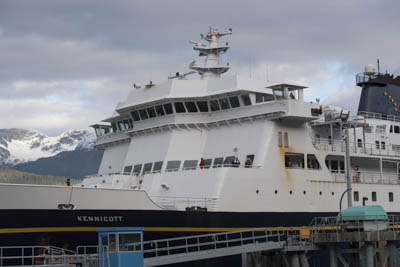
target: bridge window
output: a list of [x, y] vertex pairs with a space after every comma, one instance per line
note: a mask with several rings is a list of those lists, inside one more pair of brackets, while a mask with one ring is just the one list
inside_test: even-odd
[[134, 121], [140, 121], [140, 117], [138, 111], [132, 111], [131, 114]]
[[212, 164], [212, 159], [205, 159], [204, 162], [205, 160], [205, 164], [204, 168], [210, 168], [210, 167]]
[[394, 125], [394, 133], [400, 133], [400, 126]]
[[128, 121], [127, 120], [125, 121], [120, 121], [119, 120], [118, 125], [121, 131], [127, 130], [129, 127]]
[[365, 133], [372, 133], [373, 131], [373, 126], [369, 126], [365, 128], [364, 129]]
[[255, 155], [253, 154], [248, 155], [246, 157], [245, 166], [246, 168], [250, 168], [253, 164]]
[[147, 113], [145, 109], [141, 109], [140, 111], [139, 109], [139, 113], [142, 120], [148, 119], [148, 117]]
[[221, 167], [224, 161], [224, 158], [222, 157], [218, 157], [220, 158], [216, 158], [214, 159], [213, 168], [220, 167]]
[[128, 166], [125, 166], [123, 172], [125, 174], [130, 174], [132, 170], [132, 165]]
[[143, 174], [150, 173], [152, 169], [153, 163], [147, 163], [145, 164], [144, 165], [143, 170]]
[[334, 160], [331, 161], [331, 167], [330, 165], [331, 169], [331, 172], [338, 172], [338, 161]]
[[[270, 101], [274, 100], [274, 99], [273, 95], [269, 94], [256, 93], [256, 103], [258, 103]], [[275, 92], [277, 92], [276, 90]]]
[[186, 160], [185, 162], [184, 160], [183, 166], [183, 170], [192, 170], [197, 168], [197, 162], [199, 161], [195, 160]]
[[112, 121], [111, 126], [113, 130], [113, 132], [117, 132], [118, 130], [118, 129], [115, 122], [113, 122]]
[[184, 106], [182, 102], [177, 102], [173, 103], [175, 104], [175, 109], [176, 113], [185, 113], [186, 111]]
[[379, 141], [375, 141], [376, 149], [380, 149], [380, 142]]
[[198, 101], [197, 103], [198, 109], [199, 107], [200, 112], [207, 112], [209, 111], [208, 106], [208, 105], [207, 101]]
[[389, 196], [388, 194], [389, 198], [389, 202], [393, 202], [394, 201], [394, 197], [393, 192], [389, 192]]
[[119, 236], [119, 251], [141, 251], [141, 234], [139, 233], [120, 233]]
[[210, 104], [211, 111], [219, 111], [220, 109], [219, 105], [218, 100], [212, 100], [211, 99]]
[[362, 139], [357, 139], [357, 146], [360, 148], [362, 148]]
[[245, 95], [243, 95], [241, 96], [243, 104], [246, 106], [252, 105], [251, 104], [251, 100], [249, 95], [247, 94]]
[[235, 108], [240, 107], [240, 105], [239, 100], [237, 96], [232, 96], [234, 97], [229, 97], [229, 103], [230, 101], [231, 108]]
[[233, 162], [235, 158], [235, 156], [229, 156], [225, 158], [224, 165], [231, 165]]
[[357, 201], [358, 203], [359, 199], [359, 192], [358, 191], [354, 191], [353, 196], [354, 201]]
[[165, 115], [164, 112], [162, 105], [157, 106], [155, 107], [157, 115], [158, 116], [164, 116]]
[[147, 109], [148, 114], [150, 118], [152, 118], [156, 117], [156, 113], [154, 107], [151, 107]]
[[134, 165], [133, 172], [132, 174], [137, 176], [138, 175], [140, 174], [142, 168], [142, 164], [136, 164], [138, 165]]
[[[377, 125], [376, 128], [376, 133], [385, 133], [386, 131], [386, 125]], [[395, 127], [395, 134], [396, 132], [396, 125]], [[397, 127], [399, 127], [398, 125]], [[399, 133], [398, 131], [397, 133]]]
[[313, 154], [307, 154], [307, 168], [310, 169], [320, 169], [320, 165], [315, 155]]
[[343, 173], [345, 173], [344, 161], [340, 161], [339, 164], [340, 168], [340, 172]]
[[229, 105], [229, 103], [227, 99], [225, 98], [221, 98], [223, 99], [219, 99], [219, 103], [220, 103], [222, 111], [223, 110], [225, 110], [230, 108]]
[[163, 106], [166, 114], [169, 115], [167, 114], [171, 114], [173, 113], [172, 104], [170, 103], [166, 103], [168, 104], [164, 104]]
[[302, 153], [285, 153], [285, 167], [288, 168], [304, 168], [304, 154]]
[[198, 112], [197, 108], [194, 102], [185, 102], [185, 104], [187, 111], [191, 113]]
[[159, 162], [155, 162], [153, 168], [153, 172], [160, 172], [162, 168], [163, 162], [164, 161], [157, 161]]
[[167, 162], [166, 171], [176, 171], [180, 168], [181, 162], [182, 161], [169, 161]]
[[131, 127], [132, 123], [130, 119], [126, 120], [123, 121], [125, 128], [126, 129], [132, 128]]
[[116, 234], [114, 233], [110, 233], [109, 236], [109, 251], [116, 251]]
[[375, 202], [377, 201], [377, 194], [374, 190], [372, 193], [372, 201]]

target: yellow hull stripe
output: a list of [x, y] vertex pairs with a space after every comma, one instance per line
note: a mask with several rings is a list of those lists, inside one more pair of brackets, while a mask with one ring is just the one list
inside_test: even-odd
[[[28, 233], [53, 232], [90, 232], [95, 231], [98, 229], [113, 228], [111, 227], [33, 227], [31, 228], [10, 228], [0, 229], [0, 234]], [[263, 227], [248, 227], [238, 228], [216, 227], [209, 227], [211, 228], [203, 227], [144, 227], [144, 232], [227, 232], [234, 231], [255, 230]], [[271, 227], [266, 230], [273, 231], [296, 231], [323, 230], [336, 230], [336, 226], [314, 227], [306, 227]], [[399, 229], [400, 225], [396, 225], [389, 228], [395, 229], [393, 228]]]

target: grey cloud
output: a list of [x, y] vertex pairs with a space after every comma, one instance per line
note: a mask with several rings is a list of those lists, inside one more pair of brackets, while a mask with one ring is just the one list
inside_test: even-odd
[[[17, 0], [1, 0], [0, 5], [0, 100], [10, 101], [44, 99], [50, 103], [60, 102], [65, 109], [69, 104], [76, 110], [94, 109], [93, 122], [111, 112], [117, 101], [123, 98], [131, 88], [131, 82], [164, 81], [169, 74], [187, 69], [187, 63], [197, 57], [187, 40], [199, 40], [199, 33], [207, 31], [210, 25], [224, 29], [232, 27], [235, 34], [225, 39], [233, 46], [224, 59], [231, 62], [232, 72], [246, 74], [251, 67], [262, 78], [264, 64], [269, 64], [271, 78], [304, 83], [312, 88], [307, 92], [309, 99], [334, 94], [325, 101], [346, 105], [349, 98], [345, 93], [357, 91], [353, 83], [355, 74], [362, 71], [363, 66], [380, 58], [382, 69], [400, 74], [398, 56], [400, 19], [398, 15], [400, 4], [398, 0], [378, 1], [374, 0], [330, 1], [309, 0], [305, 1], [241, 1], [223, 0], [219, 1], [137, 0], [133, 1], [77, 0], [64, 1], [44, 0], [29, 1]], [[59, 124], [54, 122], [53, 126], [48, 124], [47, 129], [61, 129]], [[19, 107], [26, 112], [30, 109], [27, 104]], [[12, 123], [2, 119], [4, 128]], [[63, 119], [76, 115], [67, 112]], [[46, 109], [42, 113], [52, 115], [50, 110]], [[340, 90], [333, 94], [336, 88], [348, 88]], [[20, 120], [15, 116], [13, 125]], [[40, 109], [40, 104], [30, 108]], [[73, 127], [73, 119], [67, 127]], [[82, 124], [75, 119], [77, 127]]]

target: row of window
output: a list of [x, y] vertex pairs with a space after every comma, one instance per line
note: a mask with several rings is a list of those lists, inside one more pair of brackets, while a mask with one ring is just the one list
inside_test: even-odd
[[[144, 174], [152, 172], [161, 172], [163, 165], [163, 161], [157, 161], [159, 162], [141, 164], [125, 166], [123, 170], [124, 174], [130, 174], [137, 175]], [[213, 168], [220, 167], [224, 165], [234, 165], [233, 163], [236, 157], [234, 156], [229, 156], [225, 157], [218, 157], [214, 159], [204, 159], [204, 165], [200, 166], [202, 168], [209, 168], [212, 166]], [[178, 160], [174, 160], [172, 161], [168, 161], [165, 170], [168, 171], [176, 171], [180, 169], [182, 161]], [[182, 168], [184, 170], [192, 170], [197, 168], [199, 161], [197, 160], [184, 160]], [[247, 155], [246, 158], [245, 164], [247, 167], [251, 167], [253, 163], [254, 159], [254, 155]], [[240, 166], [240, 160], [238, 164]]]
[[[239, 96], [234, 96], [206, 101], [189, 101], [169, 103], [131, 111], [131, 117], [133, 118], [125, 119], [111, 123], [112, 128], [114, 132], [127, 130], [133, 128], [133, 121], [147, 120], [152, 118], [159, 117], [175, 113], [195, 113], [211, 112], [236, 108], [243, 106], [253, 105], [249, 94]], [[273, 95], [269, 94], [256, 93], [256, 103], [266, 102], [274, 100]], [[100, 136], [107, 133], [99, 133]]]
[[[298, 168], [303, 169], [305, 165], [304, 162], [304, 154], [302, 153], [290, 153], [286, 152], [285, 155], [285, 167], [288, 168]], [[321, 169], [318, 161], [315, 155], [313, 154], [307, 154], [307, 168], [317, 170]]]
[[[133, 110], [131, 114], [134, 121], [139, 121], [171, 114], [174, 113], [190, 113], [205, 112], [225, 110], [233, 108], [237, 108], [241, 106], [238, 95], [225, 98], [217, 99], [206, 101], [191, 101], [168, 103], [164, 104], [150, 107], [138, 110]], [[240, 96], [243, 106], [247, 106], [251, 105], [250, 95], [246, 94]]]
[[[359, 196], [359, 192], [358, 191], [354, 191], [353, 193], [353, 197], [354, 201], [358, 202], [360, 200]], [[371, 191], [371, 200], [372, 202], [376, 202], [377, 200], [377, 192], [373, 191], [372, 193]], [[389, 192], [388, 194], [388, 198], [389, 202], [394, 202], [394, 196], [393, 192]]]

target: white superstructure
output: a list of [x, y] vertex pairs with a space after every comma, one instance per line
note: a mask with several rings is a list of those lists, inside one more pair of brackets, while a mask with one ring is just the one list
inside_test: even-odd
[[220, 65], [218, 57], [229, 49], [228, 43], [220, 47], [219, 38], [232, 32], [219, 33], [217, 29], [211, 28], [207, 34], [201, 36], [209, 45], [192, 42], [196, 51], [205, 58], [205, 64], [201, 66], [195, 62], [190, 63], [190, 69], [199, 73], [200, 79], [186, 79], [187, 75], [178, 73], [166, 82], [157, 84], [151, 82], [143, 87], [136, 85], [124, 101], [117, 106], [113, 116], [104, 120], [107, 124], [94, 124], [97, 136], [96, 148], [105, 150], [98, 174], [86, 178], [81, 185], [70, 187], [47, 187], [8, 185], [0, 187], [0, 196], [6, 193], [8, 199], [16, 198], [15, 189], [25, 193], [27, 208], [42, 208], [37, 202], [42, 197], [39, 190], [51, 190], [53, 196], [45, 206], [51, 209], [62, 208], [61, 204], [73, 205], [75, 209], [154, 209], [184, 210], [191, 207], [205, 207], [210, 211], [259, 212], [337, 212], [341, 195], [346, 190], [344, 134], [348, 130], [350, 137], [350, 176], [352, 180], [353, 205], [362, 205], [363, 198], [368, 198], [368, 204], [379, 203], [389, 212], [398, 212], [400, 208], [395, 203], [399, 199], [400, 123], [398, 118], [383, 118], [373, 113], [346, 119], [340, 109], [322, 106], [317, 102], [304, 102], [303, 95], [304, 85], [280, 84], [267, 87], [264, 82], [250, 79], [237, 75], [220, 75], [229, 70], [229, 65]]

